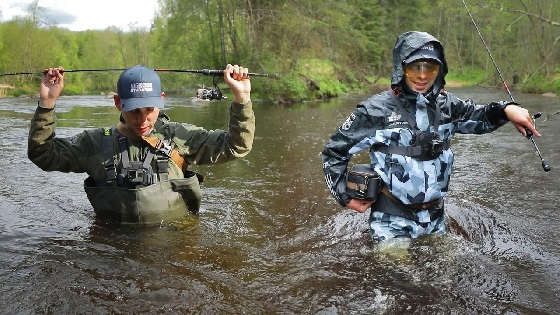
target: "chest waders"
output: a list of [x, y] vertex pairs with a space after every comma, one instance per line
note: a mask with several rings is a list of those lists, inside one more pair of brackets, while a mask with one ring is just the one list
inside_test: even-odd
[[[436, 102], [434, 120], [432, 125], [435, 131], [431, 132], [428, 126], [428, 131], [422, 131], [417, 126], [415, 118], [411, 113], [404, 109], [401, 114], [405, 118], [409, 125], [412, 133], [412, 139], [409, 146], [384, 145], [384, 144], [371, 146], [370, 150], [381, 152], [386, 154], [386, 163], [390, 164], [394, 163], [390, 158], [390, 154], [396, 154], [410, 157], [422, 161], [434, 160], [446, 150], [450, 148], [450, 139], [441, 140], [438, 131], [441, 119], [441, 111], [440, 107]], [[444, 206], [443, 198], [422, 204], [405, 204], [391, 194], [387, 187], [383, 187], [380, 191], [378, 198], [373, 207], [383, 212], [413, 220], [417, 220], [416, 213], [423, 210], [428, 210], [432, 221], [442, 215]]]
[[[174, 179], [169, 179], [168, 165], [173, 147], [167, 141], [158, 149], [150, 145], [144, 161], [129, 161], [129, 146], [127, 138], [119, 134], [114, 127], [112, 129], [106, 128], [103, 135], [102, 146], [104, 160], [103, 164], [106, 171], [105, 179], [97, 183], [92, 177], [88, 177], [84, 183], [86, 193], [98, 217], [102, 219], [124, 223], [159, 224], [164, 221], [170, 221], [179, 219], [185, 215], [187, 211], [198, 212], [201, 199], [201, 192], [198, 179], [194, 172], [183, 170], [186, 178]], [[118, 142], [118, 152], [114, 152], [114, 142]], [[117, 159], [121, 162], [116, 165]]]

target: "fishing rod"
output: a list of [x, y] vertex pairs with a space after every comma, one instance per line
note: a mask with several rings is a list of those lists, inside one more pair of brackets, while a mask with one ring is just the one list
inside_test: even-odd
[[[206, 69], [198, 70], [172, 69], [156, 68], [152, 71], [161, 72], [168, 72], [187, 73], [191, 73], [216, 76], [219, 75], [223, 75], [224, 70]], [[120, 71], [124, 71], [128, 68], [108, 68], [106, 69], [83, 69], [65, 70], [61, 70], [62, 73], [79, 72], [97, 72]], [[46, 73], [46, 70], [42, 72], [22, 72], [4, 73], [0, 74], [0, 76], [31, 75], [42, 75]], [[276, 74], [256, 73], [251, 72], [247, 75], [255, 77], [262, 77], [275, 78], [278, 76]]]
[[[514, 98], [494, 58], [479, 29], [479, 28], [466, 4], [465, 0], [462, 0], [462, 2], [483, 44], [499, 76], [506, 91], [510, 98], [513, 103], [517, 103]], [[550, 166], [546, 160], [544, 160], [538, 147], [533, 137], [533, 133], [525, 127], [526, 135], [527, 139], [531, 141], [538, 155], [541, 160], [542, 167], [545, 172], [552, 170]], [[533, 120], [540, 117], [541, 113], [539, 112], [533, 115]]]

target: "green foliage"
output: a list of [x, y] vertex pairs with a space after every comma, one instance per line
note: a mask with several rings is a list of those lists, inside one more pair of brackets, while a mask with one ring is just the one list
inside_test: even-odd
[[348, 87], [337, 78], [337, 69], [331, 61], [320, 59], [300, 59], [295, 70], [297, 73], [305, 78], [311, 91], [316, 98], [334, 97], [348, 91]]
[[538, 93], [553, 92], [560, 96], [560, 72], [551, 76], [547, 76], [543, 73], [538, 73], [534, 75], [531, 79], [521, 85], [521, 91], [528, 93]]
[[[398, 35], [405, 31], [418, 30], [430, 32], [443, 43], [450, 70], [447, 83], [498, 85], [499, 80], [485, 50], [460, 2], [440, 0], [277, 0], [160, 0], [160, 8], [150, 30], [136, 29], [126, 32], [113, 28], [100, 31], [73, 32], [55, 27], [42, 27], [32, 15], [0, 24], [0, 72], [38, 71], [47, 67], [61, 65], [67, 69], [120, 68], [141, 64], [151, 67], [189, 69], [222, 68], [228, 63], [244, 65], [254, 72], [279, 73], [278, 80], [252, 79], [253, 91], [257, 97], [285, 102], [332, 97], [354, 90], [370, 89], [373, 84], [379, 88], [388, 88], [392, 64], [392, 48]], [[560, 21], [560, 0], [505, 1], [501, 0], [473, 1], [469, 6], [494, 56], [507, 78], [517, 74], [525, 91], [558, 91], [558, 70], [560, 62], [560, 29], [556, 23]], [[66, 76], [65, 94], [97, 93], [114, 91], [118, 73], [73, 73]], [[162, 83], [166, 92], [184, 92], [201, 84], [210, 85], [212, 79], [186, 74], [161, 73]], [[6, 93], [35, 93], [39, 79], [31, 76], [0, 77], [0, 83], [18, 87]]]
[[10, 96], [17, 97], [25, 95], [27, 95], [31, 92], [30, 91], [29, 89], [17, 88], [18, 89], [10, 90], [7, 94]]
[[488, 81], [489, 77], [487, 72], [479, 68], [463, 67], [465, 68], [460, 69], [457, 71], [450, 70], [446, 77], [446, 81], [449, 82], [457, 81], [461, 82], [461, 85], [476, 85], [481, 84]]
[[337, 96], [349, 91], [349, 86], [337, 78], [340, 72], [332, 61], [324, 59], [319, 59], [309, 58], [309, 59], [300, 59], [293, 69], [276, 80], [267, 81], [256, 89], [262, 88], [267, 91], [267, 94], [259, 94], [260, 97], [281, 102], [299, 101], [307, 99], [327, 98]]

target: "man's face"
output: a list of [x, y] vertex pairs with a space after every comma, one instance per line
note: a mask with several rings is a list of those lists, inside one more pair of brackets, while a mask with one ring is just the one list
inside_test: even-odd
[[428, 60], [420, 60], [408, 64], [404, 66], [405, 74], [405, 81], [408, 87], [413, 91], [421, 93], [425, 93], [430, 90], [436, 79], [439, 73], [440, 65], [436, 62]]
[[146, 107], [128, 111], [123, 111], [122, 114], [125, 123], [124, 124], [127, 129], [133, 134], [139, 137], [149, 135], [153, 129], [156, 121], [159, 115], [160, 109], [155, 107]]
[[[145, 136], [149, 135], [153, 129], [159, 115], [160, 109], [157, 107], [149, 107], [139, 108], [134, 110], [128, 111], [124, 111], [120, 97], [118, 95], [114, 95], [114, 102], [116, 107], [121, 113], [124, 121], [123, 126], [129, 131], [131, 135], [134, 135], [138, 137]], [[165, 97], [165, 94], [163, 91], [161, 94], [162, 101]]]

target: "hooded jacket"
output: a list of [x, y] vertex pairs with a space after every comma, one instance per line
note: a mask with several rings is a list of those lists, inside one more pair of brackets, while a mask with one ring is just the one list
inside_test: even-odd
[[[409, 146], [417, 128], [438, 133], [441, 140], [449, 142], [455, 133], [464, 133], [479, 134], [491, 132], [507, 122], [503, 108], [509, 103], [503, 102], [493, 102], [487, 105], [477, 105], [470, 100], [464, 101], [443, 90], [447, 68], [443, 47], [436, 38], [425, 32], [408, 32], [399, 36], [393, 50], [393, 71], [391, 81], [391, 90], [374, 95], [361, 102], [332, 136], [327, 143], [322, 153], [323, 168], [327, 186], [334, 197], [343, 207], [351, 200], [346, 193], [346, 176], [348, 164], [352, 156], [360, 151], [370, 149], [371, 168], [378, 174], [389, 191], [404, 204], [425, 203], [442, 198], [447, 193], [454, 157], [451, 148], [446, 149], [432, 160], [421, 160], [408, 156], [376, 151], [375, 148], [381, 146]], [[425, 94], [414, 92], [407, 88], [404, 78], [403, 61], [418, 49], [428, 43], [433, 43], [435, 48], [440, 50], [441, 62], [440, 71], [432, 88]], [[436, 106], [440, 108], [439, 130], [435, 130], [434, 121]], [[376, 210], [398, 215], [403, 213], [396, 213], [376, 207]], [[410, 120], [415, 120], [417, 126], [411, 126]]]

